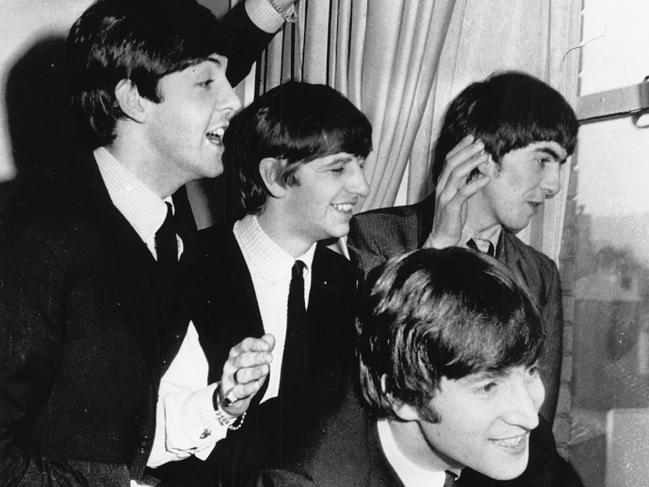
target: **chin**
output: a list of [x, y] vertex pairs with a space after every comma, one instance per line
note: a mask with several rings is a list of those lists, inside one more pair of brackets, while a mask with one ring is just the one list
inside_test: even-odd
[[523, 230], [529, 225], [530, 221], [531, 220], [528, 220], [524, 222], [510, 222], [503, 224], [504, 227], [511, 232], [515, 234], [516, 234]]
[[522, 475], [525, 470], [525, 466], [521, 468], [511, 468], [503, 469], [501, 468], [494, 472], [488, 474], [486, 475], [495, 480], [502, 481], [512, 480], [517, 478]]
[[491, 468], [488, 469], [483, 473], [492, 479], [501, 481], [514, 479], [522, 475], [528, 464], [528, 455], [526, 454], [524, 458], [518, 459], [511, 459], [508, 461], [499, 462]]

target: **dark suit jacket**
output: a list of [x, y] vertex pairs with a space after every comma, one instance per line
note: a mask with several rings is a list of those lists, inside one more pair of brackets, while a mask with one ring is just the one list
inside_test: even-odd
[[[312, 277], [307, 314], [309, 339], [307, 371], [307, 386], [301, 397], [281, 397], [258, 403], [264, 391], [258, 393], [248, 410], [244, 425], [240, 430], [229, 432], [227, 438], [219, 442], [206, 462], [192, 458], [158, 469], [160, 477], [165, 479], [162, 485], [220, 485], [240, 487], [245, 484], [250, 474], [269, 460], [283, 456], [284, 448], [294, 436], [304, 434], [300, 426], [306, 417], [334, 404], [344, 396], [344, 381], [352, 354], [355, 334], [354, 322], [355, 318], [356, 274], [353, 267], [348, 260], [323, 246], [317, 246], [312, 265]], [[201, 258], [195, 262], [198, 274], [193, 318], [202, 347], [208, 359], [210, 383], [220, 380], [223, 365], [231, 347], [246, 337], [259, 337], [265, 333], [251, 276], [230, 225], [220, 225], [200, 231]]]
[[[57, 173], [23, 183], [9, 202], [3, 217], [0, 257], [0, 485], [125, 485], [141, 473], [152, 442], [156, 394], [163, 364], [173, 357], [177, 343], [183, 337], [188, 317], [175, 303], [177, 298], [173, 280], [161, 279], [155, 260], [140, 238], [111, 202], [92, 155], [87, 154], [74, 166], [76, 171]], [[184, 237], [191, 247], [191, 236]]]
[[[510, 268], [518, 279], [527, 286], [542, 315], [545, 327], [546, 338], [541, 362], [543, 382], [546, 388], [546, 398], [540, 413], [552, 424], [556, 408], [559, 389], [562, 353], [563, 321], [561, 290], [558, 270], [552, 260], [524, 243], [508, 230], [503, 229], [496, 251], [496, 257]], [[381, 264], [390, 258], [422, 247], [432, 228], [435, 202], [434, 194], [414, 205], [379, 209], [356, 215], [351, 221], [348, 242], [354, 256], [364, 273]]]
[[[107, 487], [129, 485], [129, 480], [141, 475], [151, 447], [154, 428], [156, 398], [160, 377], [181, 343], [189, 317], [181, 303], [179, 289], [186, 289], [184, 266], [175, 278], [163, 279], [149, 250], [112, 203], [91, 154], [87, 153], [69, 167], [20, 183], [4, 209], [0, 234], [0, 486], [26, 485], [31, 486], [85, 485]], [[248, 18], [242, 5], [227, 15], [222, 28], [235, 41], [229, 53], [233, 60], [227, 70], [232, 82], [240, 81], [272, 36], [257, 29]], [[184, 260], [192, 253], [192, 220], [180, 231], [185, 247]]]
[[[352, 393], [335, 411], [323, 417], [307, 435], [310, 439], [278, 468], [261, 471], [251, 483], [256, 487], [403, 487], [403, 483], [384, 456], [378, 435], [375, 418], [362, 407], [359, 401]], [[582, 483], [572, 468], [557, 453], [552, 435], [547, 423], [541, 418], [541, 424], [532, 433], [530, 439], [530, 460], [526, 471], [517, 479], [510, 481], [494, 481], [466, 467], [457, 482], [458, 487], [581, 487]]]

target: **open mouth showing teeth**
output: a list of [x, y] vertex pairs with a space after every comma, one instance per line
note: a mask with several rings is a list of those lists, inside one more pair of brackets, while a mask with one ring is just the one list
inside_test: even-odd
[[223, 137], [225, 130], [226, 129], [222, 127], [211, 131], [206, 134], [206, 136], [213, 144], [221, 146], [223, 143]]
[[349, 203], [343, 203], [341, 204], [332, 204], [332, 205], [336, 210], [347, 213], [352, 211], [354, 206], [353, 204]]
[[494, 443], [500, 446], [509, 448], [513, 448], [521, 446], [526, 439], [527, 435], [522, 435], [514, 437], [505, 439], [492, 440]]

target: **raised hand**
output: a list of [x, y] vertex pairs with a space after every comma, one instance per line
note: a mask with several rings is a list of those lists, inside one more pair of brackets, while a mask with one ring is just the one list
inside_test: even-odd
[[220, 385], [218, 390], [220, 403], [224, 412], [232, 416], [239, 416], [247, 410], [251, 400], [260, 389], [267, 377], [270, 370], [270, 364], [275, 343], [274, 336], [267, 334], [259, 338], [246, 338], [230, 349], [228, 360], [224, 364]]
[[467, 217], [467, 201], [489, 182], [489, 177], [482, 173], [489, 163], [490, 157], [484, 150], [484, 144], [469, 134], [463, 139], [447, 154], [445, 164], [436, 186], [436, 199], [433, 226], [424, 247], [442, 248], [458, 245]]

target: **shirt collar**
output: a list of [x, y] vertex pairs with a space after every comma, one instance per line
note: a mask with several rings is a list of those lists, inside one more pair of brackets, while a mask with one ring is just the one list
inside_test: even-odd
[[265, 279], [271, 282], [275, 282], [284, 279], [290, 279], [292, 266], [297, 259], [305, 263], [307, 273], [311, 268], [317, 243], [315, 243], [301, 256], [295, 258], [274, 242], [262, 229], [255, 215], [248, 215], [235, 223], [236, 231], [241, 237], [240, 241], [245, 243], [246, 250], [252, 255], [263, 255], [264, 259], [253, 259], [249, 262], [249, 266], [254, 268]]
[[496, 224], [481, 231], [472, 233], [465, 228], [463, 230], [459, 245], [466, 247], [466, 242], [473, 239], [480, 249], [480, 241], [485, 242], [489, 242], [493, 245], [494, 249], [497, 249], [499, 238], [502, 231], [502, 227], [500, 224]]
[[148, 242], [153, 240], [157, 231], [165, 220], [167, 212], [166, 203], [171, 203], [173, 212], [173, 203], [170, 197], [162, 199], [152, 191], [131, 172], [124, 166], [104, 147], [99, 147], [93, 153], [103, 180], [113, 204], [122, 214], [144, 242]]
[[446, 476], [444, 471], [434, 471], [423, 468], [415, 464], [402, 453], [397, 444], [392, 433], [388, 420], [384, 418], [380, 418], [377, 422], [378, 433], [380, 442], [385, 456], [388, 461], [403, 483], [405, 487], [443, 487]]

